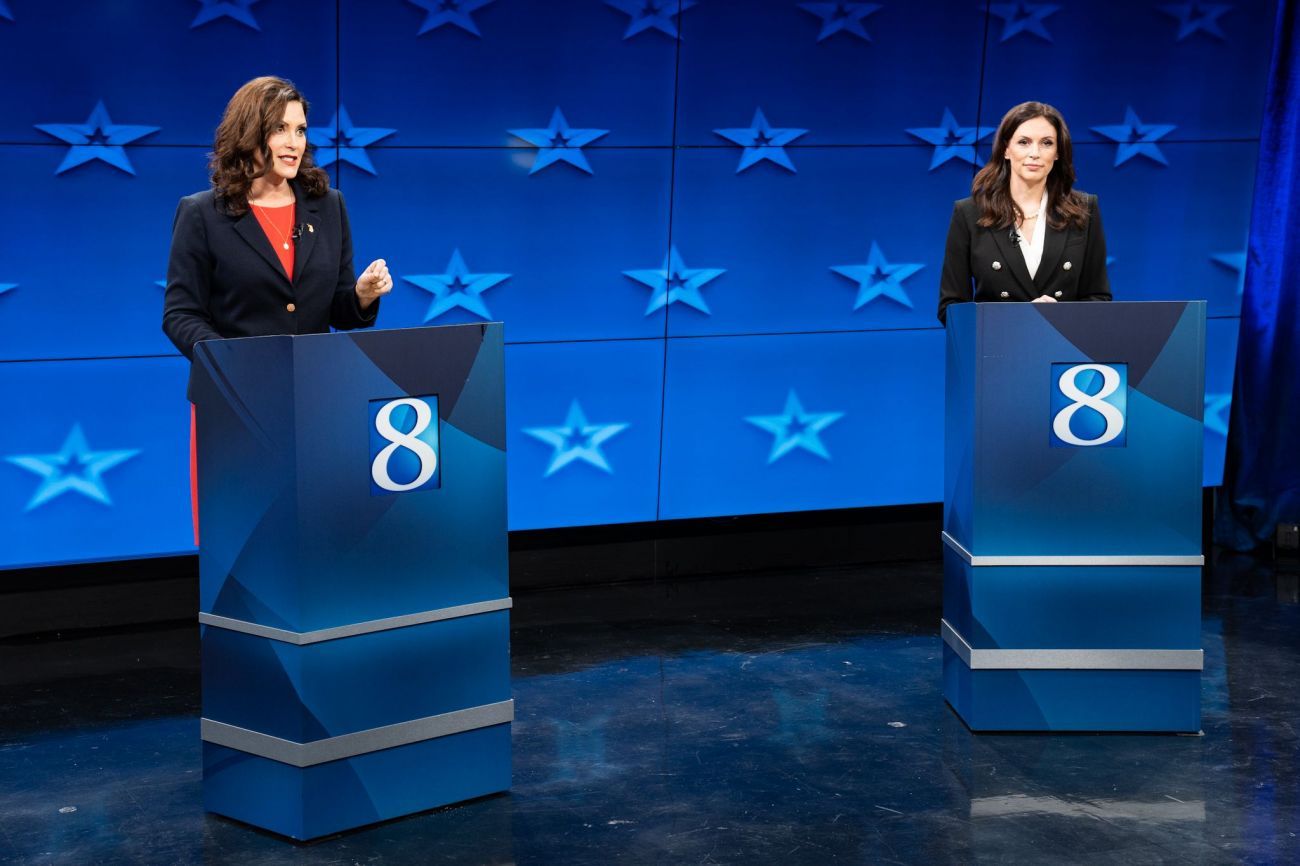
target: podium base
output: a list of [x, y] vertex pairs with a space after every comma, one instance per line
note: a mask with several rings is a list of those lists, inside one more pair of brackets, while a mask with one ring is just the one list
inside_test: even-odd
[[500, 724], [302, 768], [206, 742], [203, 746], [204, 809], [299, 841], [304, 841], [510, 789], [511, 780], [511, 724]]
[[946, 644], [943, 657], [944, 697], [971, 730], [979, 732], [1147, 732], [1194, 733], [1200, 730], [1201, 671], [1173, 670], [1057, 670], [1007, 669], [973, 670]]

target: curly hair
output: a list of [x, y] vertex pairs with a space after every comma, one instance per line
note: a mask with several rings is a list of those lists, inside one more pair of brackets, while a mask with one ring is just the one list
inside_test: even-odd
[[1082, 194], [1073, 190], [1076, 176], [1072, 160], [1072, 145], [1068, 128], [1060, 112], [1049, 104], [1031, 101], [1013, 107], [1006, 113], [997, 129], [989, 161], [977, 174], [972, 183], [972, 196], [981, 213], [977, 223], [983, 227], [1006, 228], [1016, 223], [1018, 216], [1023, 216], [1010, 195], [1010, 164], [1005, 155], [1012, 137], [1020, 125], [1035, 118], [1044, 118], [1054, 126], [1057, 134], [1057, 160], [1046, 180], [1048, 194], [1047, 221], [1051, 228], [1058, 231], [1069, 227], [1081, 229], [1086, 226], [1089, 215], [1088, 202]]
[[[262, 76], [249, 81], [239, 88], [229, 101], [215, 135], [213, 151], [208, 158], [213, 189], [231, 215], [240, 215], [249, 211], [248, 195], [254, 181], [268, 172], [273, 160], [267, 141], [283, 119], [286, 104], [296, 101], [301, 103], [305, 115], [309, 106], [299, 90], [290, 81], [272, 76]], [[314, 164], [312, 149], [310, 145], [302, 156], [296, 180], [309, 197], [324, 196], [329, 184], [328, 174]]]

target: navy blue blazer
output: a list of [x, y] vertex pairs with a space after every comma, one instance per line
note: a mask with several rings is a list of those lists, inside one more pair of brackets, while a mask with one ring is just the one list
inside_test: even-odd
[[355, 294], [356, 281], [349, 224], [341, 193], [331, 187], [323, 197], [309, 199], [297, 184], [292, 184], [296, 198], [296, 224], [301, 228], [296, 243], [293, 280], [289, 280], [267, 236], [251, 210], [239, 216], [231, 215], [211, 189], [181, 198], [175, 217], [164, 301], [163, 330], [176, 347], [192, 361], [194, 344], [207, 339], [327, 332], [330, 328], [351, 329], [374, 325], [380, 300], [362, 312]]
[[1090, 216], [1085, 229], [1067, 228], [1059, 231], [1046, 226], [1042, 257], [1035, 275], [1031, 278], [1022, 252], [1008, 230], [981, 227], [976, 223], [981, 213], [971, 197], [955, 202], [940, 281], [939, 320], [946, 323], [946, 306], [956, 302], [1032, 301], [1043, 294], [1061, 301], [1108, 301], [1112, 299], [1106, 267], [1106, 244], [1096, 197], [1085, 193]]

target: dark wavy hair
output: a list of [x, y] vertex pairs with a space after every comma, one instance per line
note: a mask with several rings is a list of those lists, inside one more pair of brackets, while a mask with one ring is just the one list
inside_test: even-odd
[[[286, 104], [300, 101], [306, 114], [310, 105], [291, 81], [272, 76], [262, 76], [249, 81], [239, 88], [229, 101], [215, 134], [214, 147], [209, 159], [212, 187], [228, 212], [239, 215], [249, 211], [248, 195], [254, 181], [269, 170], [273, 159], [267, 142], [283, 118]], [[329, 185], [328, 173], [315, 165], [310, 144], [302, 156], [296, 181], [310, 197], [323, 197]]]
[[1086, 197], [1073, 189], [1076, 176], [1072, 160], [1072, 145], [1068, 128], [1060, 112], [1049, 104], [1028, 101], [1011, 108], [1002, 119], [996, 133], [989, 162], [976, 174], [972, 184], [972, 197], [980, 212], [978, 225], [991, 228], [1009, 228], [1023, 215], [1010, 194], [1010, 161], [1005, 158], [1012, 137], [1020, 125], [1035, 118], [1044, 118], [1054, 126], [1057, 139], [1057, 159], [1046, 180], [1048, 194], [1047, 223], [1057, 231], [1070, 227], [1080, 229], [1086, 226], [1089, 215]]

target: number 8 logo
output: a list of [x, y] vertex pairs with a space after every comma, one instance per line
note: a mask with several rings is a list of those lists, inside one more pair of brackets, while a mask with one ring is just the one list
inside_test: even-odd
[[[432, 478], [438, 466], [438, 456], [433, 447], [419, 437], [435, 422], [434, 414], [427, 401], [411, 398], [401, 398], [387, 403], [379, 409], [374, 421], [375, 431], [389, 443], [376, 454], [371, 467], [371, 476], [374, 483], [385, 491], [402, 492], [419, 488]], [[419, 459], [420, 471], [412, 481], [403, 484], [392, 480], [389, 469], [389, 463], [400, 447], [412, 452]], [[408, 432], [402, 433], [392, 424], [392, 414], [400, 405], [412, 408], [416, 414], [415, 426]]]
[[[1052, 424], [1053, 434], [1067, 444], [1084, 447], [1105, 445], [1120, 436], [1124, 429], [1125, 421], [1123, 411], [1107, 401], [1121, 386], [1121, 377], [1118, 371], [1110, 366], [1099, 364], [1077, 364], [1066, 369], [1058, 378], [1059, 391], [1072, 402], [1055, 415]], [[1070, 426], [1071, 421], [1077, 412], [1085, 408], [1097, 412], [1105, 422], [1105, 429], [1097, 438], [1083, 439], [1075, 435]], [[1102, 386], [1096, 395], [1088, 395], [1077, 386], [1078, 376], [1087, 371], [1099, 373], [1102, 377]]]

